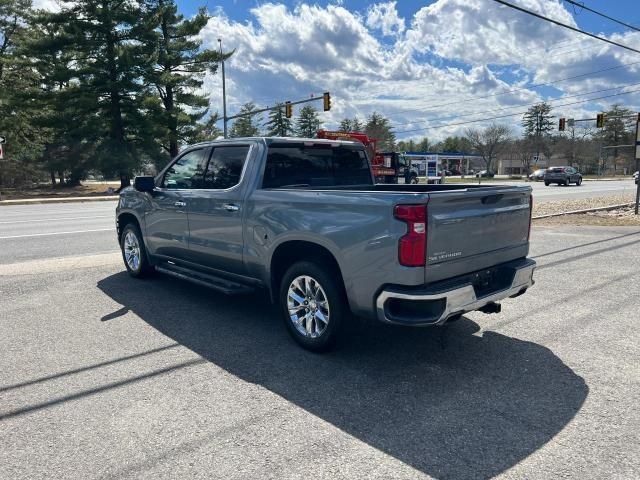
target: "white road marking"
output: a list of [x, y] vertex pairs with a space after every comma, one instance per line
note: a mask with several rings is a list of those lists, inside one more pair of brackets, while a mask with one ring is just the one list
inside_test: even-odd
[[115, 215], [100, 215], [98, 216], [92, 216], [70, 217], [54, 217], [46, 219], [23, 220], [9, 221], [4, 221], [0, 222], [0, 224], [27, 223], [38, 222], [51, 222], [61, 220], [76, 220], [83, 219], [106, 218], [111, 218]]
[[99, 254], [75, 257], [64, 257], [60, 258], [31, 260], [19, 263], [0, 265], [0, 277], [14, 275], [27, 275], [47, 273], [53, 273], [78, 269], [118, 265], [122, 263], [122, 254], [118, 252]]
[[46, 236], [61, 235], [73, 234], [80, 233], [99, 232], [106, 231], [111, 231], [115, 232], [115, 226], [111, 228], [96, 229], [79, 231], [54, 232], [50, 233], [45, 233], [31, 234], [10, 236], [6, 236], [0, 237], [0, 240], [7, 239], [34, 237]]

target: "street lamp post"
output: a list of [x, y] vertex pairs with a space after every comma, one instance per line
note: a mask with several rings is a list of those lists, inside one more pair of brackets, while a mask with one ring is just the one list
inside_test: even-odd
[[227, 137], [227, 120], [226, 97], [226, 92], [225, 69], [225, 65], [222, 48], [222, 39], [218, 37], [218, 43], [219, 43], [221, 59], [222, 73], [222, 85], [223, 107], [223, 133], [225, 140]]

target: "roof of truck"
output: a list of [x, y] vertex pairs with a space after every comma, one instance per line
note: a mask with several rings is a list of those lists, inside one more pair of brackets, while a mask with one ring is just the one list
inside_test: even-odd
[[362, 145], [362, 143], [357, 141], [312, 138], [298, 137], [266, 137], [250, 137], [220, 138], [212, 140], [209, 140], [186, 146], [184, 148], [188, 148], [199, 145], [207, 145], [225, 143], [235, 143], [243, 141], [263, 141], [268, 144], [271, 143], [290, 143], [309, 142], [327, 144], [331, 144], [340, 143], [352, 145]]

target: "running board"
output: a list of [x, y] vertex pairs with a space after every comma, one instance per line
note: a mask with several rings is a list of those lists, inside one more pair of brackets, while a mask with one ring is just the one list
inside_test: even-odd
[[223, 278], [185, 268], [174, 264], [167, 263], [163, 263], [155, 267], [156, 271], [184, 280], [219, 291], [228, 295], [232, 295], [249, 293], [255, 291], [252, 287]]

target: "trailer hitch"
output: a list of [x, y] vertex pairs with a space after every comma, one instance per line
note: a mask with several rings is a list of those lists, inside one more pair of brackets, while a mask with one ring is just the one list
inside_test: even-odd
[[487, 314], [500, 313], [501, 311], [501, 304], [492, 301], [488, 303], [479, 309], [479, 311], [480, 311]]

